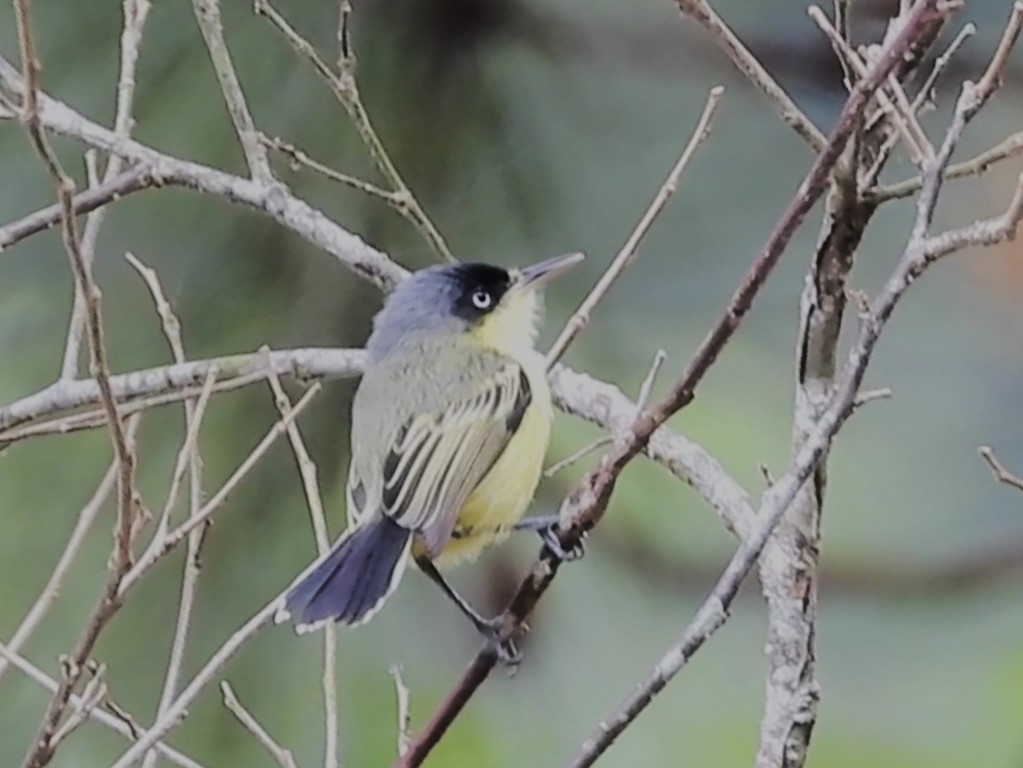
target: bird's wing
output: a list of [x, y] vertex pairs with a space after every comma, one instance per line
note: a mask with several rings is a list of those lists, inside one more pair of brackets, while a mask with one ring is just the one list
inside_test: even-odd
[[[461, 507], [498, 458], [517, 428], [532, 398], [528, 379], [520, 366], [511, 360], [502, 358], [486, 375], [475, 380], [472, 387], [458, 388], [442, 405], [411, 415], [394, 430], [382, 466], [382, 476], [379, 488], [381, 510], [402, 526], [419, 533], [430, 555], [437, 555], [449, 539]], [[357, 477], [349, 493], [349, 502], [358, 502], [360, 482]], [[354, 511], [355, 519], [362, 513]]]

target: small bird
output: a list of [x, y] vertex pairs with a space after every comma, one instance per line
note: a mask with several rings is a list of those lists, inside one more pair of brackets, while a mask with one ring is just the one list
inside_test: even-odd
[[397, 587], [410, 559], [451, 598], [506, 662], [518, 659], [514, 645], [497, 643], [497, 623], [483, 618], [447, 584], [440, 570], [477, 557], [484, 548], [505, 539], [514, 528], [535, 530], [557, 552], [557, 538], [551, 534], [557, 517], [523, 519], [538, 483], [549, 438], [552, 409], [544, 358], [534, 347], [541, 311], [540, 288], [581, 261], [584, 254], [574, 253], [515, 270], [475, 263], [439, 265], [419, 270], [398, 285], [374, 319], [364, 372], [352, 405], [351, 456], [347, 486], [347, 528], [330, 550], [286, 592], [274, 621], [294, 620], [301, 634], [335, 621], [354, 626], [370, 620]]

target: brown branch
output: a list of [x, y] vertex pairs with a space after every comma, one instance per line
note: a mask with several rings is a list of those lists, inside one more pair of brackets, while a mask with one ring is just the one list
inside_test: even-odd
[[722, 86], [716, 86], [710, 90], [702, 113], [690, 138], [672, 169], [625, 243], [583, 301], [567, 322], [546, 356], [548, 368], [558, 361], [568, 347], [588, 323], [593, 310], [604, 297], [623, 272], [637, 257], [639, 247], [654, 222], [663, 210], [669, 199], [677, 189], [681, 176], [700, 145], [710, 132], [714, 114], [724, 90]]
[[[130, 137], [133, 124], [133, 108], [137, 66], [144, 27], [151, 5], [149, 0], [124, 0], [122, 5], [123, 23], [120, 44], [120, 66], [117, 89], [113, 134], [123, 139]], [[72, 309], [61, 368], [60, 379], [74, 379], [78, 372], [82, 339], [86, 324], [86, 303], [84, 294], [75, 286]], [[81, 250], [84, 261], [90, 264], [94, 261], [96, 244], [99, 232], [106, 215], [106, 207], [97, 205], [87, 218], [82, 236]], [[95, 178], [95, 173], [89, 174], [89, 191], [113, 181], [121, 172], [124, 159], [112, 153], [109, 158], [101, 181]], [[92, 155], [86, 153], [87, 166]], [[77, 214], [85, 212], [75, 208]], [[4, 244], [0, 237], [0, 248]]]
[[[636, 454], [644, 450], [654, 432], [672, 415], [693, 400], [696, 387], [739, 325], [799, 225], [824, 190], [850, 136], [862, 122], [866, 104], [937, 13], [937, 0], [924, 0], [917, 5], [901, 32], [891, 41], [869, 75], [860, 82], [847, 101], [826, 144], [743, 281], [728, 303], [725, 313], [700, 346], [687, 369], [666, 398], [638, 418], [630, 432], [617, 442], [614, 450], [605, 457], [600, 468], [588, 474], [565, 501], [559, 514], [563, 522], [557, 534], [564, 552], [573, 550], [604, 513], [621, 471]], [[496, 656], [485, 650], [480, 652], [454, 689], [465, 693], [448, 698], [397, 765], [406, 768], [420, 765], [441, 736], [496, 664]], [[562, 561], [545, 548], [503, 616], [502, 638], [511, 639], [521, 631], [522, 624], [555, 576]], [[759, 553], [758, 547], [744, 570], [740, 567], [745, 561], [736, 562], [740, 582]], [[805, 474], [791, 490], [793, 495], [805, 479]], [[781, 495], [775, 489], [788, 487], [779, 483], [768, 493]], [[779, 516], [792, 498], [788, 498], [778, 512]], [[757, 531], [763, 530], [760, 515]], [[718, 614], [709, 610], [708, 619]], [[748, 549], [745, 541], [740, 551]]]
[[[87, 711], [87, 716], [131, 741], [137, 740], [144, 732], [125, 711], [107, 698], [103, 705], [109, 712], [99, 708], [93, 708]], [[59, 682], [0, 642], [0, 659], [21, 672], [27, 677], [52, 694], [58, 690]], [[205, 768], [200, 764], [159, 740], [154, 747], [166, 760], [184, 768]], [[71, 705], [79, 707], [84, 703], [81, 696], [71, 695]]]
[[134, 481], [134, 453], [121, 416], [117, 410], [109, 383], [110, 376], [104, 340], [100, 292], [93, 279], [90, 265], [81, 252], [72, 201], [74, 187], [49, 144], [39, 113], [39, 67], [32, 28], [29, 0], [15, 0], [15, 12], [23, 69], [23, 118], [36, 149], [54, 184], [61, 207], [61, 228], [63, 244], [69, 258], [77, 289], [85, 298], [86, 332], [89, 342], [91, 364], [107, 419], [115, 454], [118, 460], [117, 517], [114, 533], [114, 550], [104, 593], [76, 643], [58, 689], [50, 703], [24, 761], [25, 768], [41, 768], [51, 761], [57, 745], [55, 737], [66, 714], [71, 695], [81, 676], [97, 639], [120, 605], [116, 599], [118, 585], [132, 563], [131, 538], [137, 515]]

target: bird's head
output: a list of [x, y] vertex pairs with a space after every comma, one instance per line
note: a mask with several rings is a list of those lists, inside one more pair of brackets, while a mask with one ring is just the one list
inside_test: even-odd
[[540, 289], [554, 278], [564, 273], [584, 259], [582, 253], [574, 253], [553, 258], [522, 269], [511, 269], [479, 263], [444, 264], [419, 270], [400, 283], [387, 299], [384, 306], [374, 319], [374, 329], [366, 348], [372, 358], [379, 359], [406, 342], [445, 335], [464, 334], [489, 347], [506, 352], [531, 348], [536, 338], [542, 305]]

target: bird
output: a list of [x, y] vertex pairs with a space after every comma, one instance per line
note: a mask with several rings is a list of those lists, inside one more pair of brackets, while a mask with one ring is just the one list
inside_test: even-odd
[[485, 619], [448, 584], [441, 571], [475, 559], [487, 547], [505, 540], [514, 529], [535, 530], [552, 550], [562, 556], [554, 530], [557, 517], [525, 518], [540, 478], [551, 429], [552, 402], [543, 355], [534, 348], [542, 313], [542, 288], [583, 260], [583, 253], [571, 253], [519, 269], [465, 262], [436, 265], [415, 271], [397, 285], [375, 317], [366, 348], [366, 364], [352, 404], [350, 461], [346, 490], [347, 527], [330, 549], [296, 579], [276, 608], [275, 623], [292, 621], [300, 634], [336, 622], [357, 627], [372, 618], [398, 586], [410, 561], [443, 590], [505, 662], [516, 663], [520, 657], [512, 641], [499, 639], [499, 621]]

